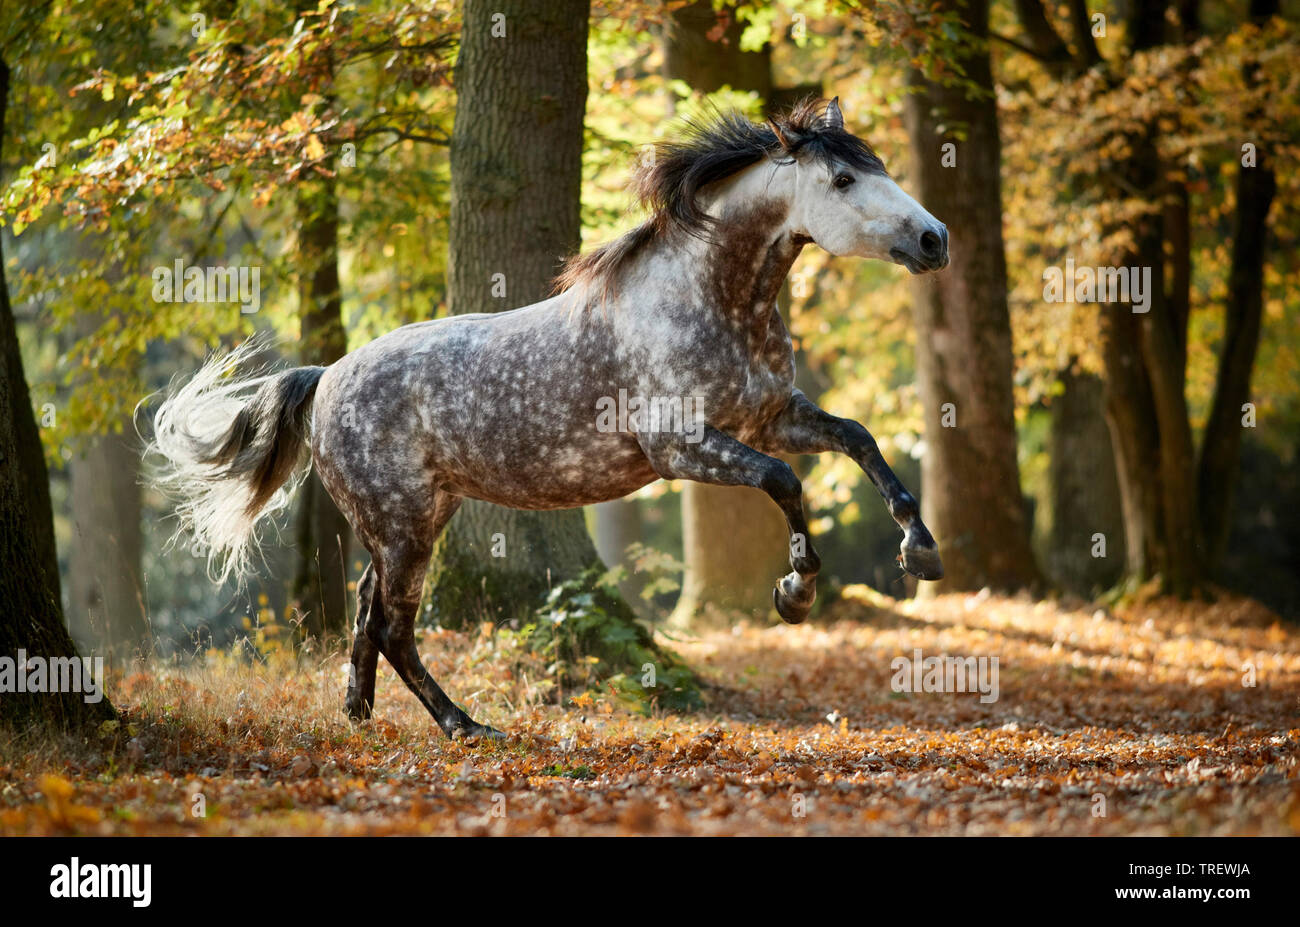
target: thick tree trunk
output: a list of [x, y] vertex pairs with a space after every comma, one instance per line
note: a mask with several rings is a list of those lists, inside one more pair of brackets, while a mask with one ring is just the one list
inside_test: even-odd
[[[296, 191], [298, 226], [297, 264], [300, 334], [298, 355], [304, 365], [329, 365], [347, 354], [347, 336], [344, 322], [339, 270], [339, 203], [335, 177], [320, 176], [301, 182]], [[290, 592], [292, 605], [303, 618], [302, 633], [310, 638], [327, 639], [347, 634], [348, 617], [347, 565], [351, 534], [349, 525], [322, 485], [314, 471], [306, 479], [298, 495], [295, 531], [297, 563]], [[304, 65], [303, 92], [318, 92], [332, 103], [334, 68], [330, 50], [322, 49]], [[297, 0], [298, 14], [317, 8], [315, 0]], [[230, 2], [228, 15], [234, 16], [236, 3]]]
[[[8, 296], [3, 254], [0, 246], [0, 333], [5, 339], [5, 363], [0, 366], [0, 601], [6, 604], [0, 619], [0, 658], [17, 663], [20, 649], [26, 658], [62, 659], [77, 658], [76, 648], [65, 627], [59, 602], [47, 577], [47, 553], [39, 548], [41, 536], [48, 533], [52, 543], [52, 528], [40, 523], [49, 520], [48, 503], [44, 512], [34, 513], [27, 504], [34, 491], [26, 457], [19, 452], [20, 442], [31, 440], [36, 425], [22, 426], [21, 422], [33, 418], [20, 358], [15, 367], [7, 349], [15, 328]], [[84, 692], [28, 692], [6, 691], [0, 699], [0, 721], [17, 729], [38, 725], [61, 727], [110, 719], [116, 714], [107, 698], [88, 703]], [[0, 59], [0, 145], [3, 141], [9, 70], [6, 63]]]
[[644, 526], [641, 507], [636, 497], [627, 497], [595, 505], [593, 509], [592, 533], [600, 560], [608, 567], [625, 566], [625, 574], [619, 586], [621, 593], [639, 615], [648, 619], [654, 618], [649, 605], [641, 596], [650, 578], [633, 570], [627, 554], [629, 546], [644, 541]]
[[[1267, 219], [1277, 187], [1270, 153], [1257, 146], [1255, 165], [1239, 167], [1236, 185], [1237, 208], [1235, 217], [1224, 334], [1213, 401], [1203, 440], [1198, 477], [1201, 526], [1205, 541], [1207, 568], [1212, 572], [1222, 560], [1227, 546], [1244, 423], [1244, 405], [1249, 401], [1251, 379], [1260, 337], [1264, 292], [1264, 272], [1267, 242]], [[1250, 13], [1257, 23], [1277, 13], [1277, 0], [1253, 0]], [[1256, 80], [1247, 62], [1245, 80], [1251, 84]]]
[[788, 541], [780, 512], [767, 496], [749, 488], [712, 486], [688, 481], [682, 485], [682, 518], [684, 574], [681, 593], [670, 622], [675, 626], [730, 626], [739, 615], [760, 623], [775, 623], [771, 592], [772, 577], [782, 575]]
[[[78, 656], [75, 646], [64, 625], [61, 610], [50, 593], [43, 566], [33, 545], [34, 525], [26, 506], [20, 475], [21, 463], [17, 450], [15, 420], [31, 411], [15, 402], [7, 367], [0, 374], [0, 600], [6, 604], [0, 620], [0, 659], [16, 663], [19, 659], [64, 660]], [[18, 729], [34, 724], [64, 727], [113, 718], [115, 712], [107, 699], [87, 703], [84, 687], [79, 691], [46, 692], [16, 691], [16, 679], [10, 678], [0, 702], [0, 722]], [[7, 303], [0, 307], [0, 314], [7, 314]], [[0, 287], [4, 286], [3, 273], [0, 269]], [[8, 672], [19, 672], [12, 664]]]
[[1128, 305], [1107, 305], [1102, 308], [1101, 329], [1102, 351], [1105, 370], [1105, 407], [1124, 513], [1126, 573], [1133, 581], [1143, 582], [1158, 572], [1163, 553], [1160, 489], [1152, 476], [1152, 468], [1159, 458], [1154, 402], [1141, 351], [1140, 324]]
[[[0, 286], [0, 361], [11, 385], [16, 412], [14, 424], [19, 466], [17, 472], [20, 490], [31, 516], [32, 544], [37, 560], [41, 563], [52, 597], [56, 603], [61, 603], [60, 580], [47, 466], [36, 418], [33, 414], [30, 395], [23, 371], [21, 351], [7, 289]], [[9, 84], [9, 68], [0, 60], [0, 144], [3, 144], [3, 109], [7, 104]]]
[[[671, 622], [681, 626], [723, 625], [732, 623], [738, 613], [759, 621], [774, 621], [770, 590], [772, 578], [786, 571], [787, 531], [782, 514], [765, 494], [752, 488], [718, 486], [687, 481], [681, 487], [684, 574], [682, 588]], [[711, 94], [724, 86], [758, 93], [765, 102], [772, 98], [770, 47], [748, 53], [740, 49], [742, 27], [733, 9], [715, 10], [712, 0], [700, 0], [673, 12], [664, 23], [664, 76], [683, 81], [694, 90]]]
[[[989, 95], [972, 97], [961, 87], [937, 85], [912, 72], [906, 114], [913, 158], [914, 192], [922, 204], [951, 229], [951, 265], [945, 270], [914, 281], [918, 379], [925, 412], [926, 451], [922, 464], [923, 517], [940, 543], [947, 578], [927, 587], [933, 591], [977, 589], [986, 585], [1010, 590], [1035, 584], [1041, 579], [1031, 550], [1026, 507], [1020, 490], [1012, 384], [1012, 351], [1001, 215], [998, 123], [987, 46], [968, 47], [960, 63], [969, 77]], [[959, 11], [977, 37], [988, 36], [988, 0], [941, 0], [940, 9]], [[955, 167], [942, 166], [940, 146], [949, 140], [958, 144]], [[960, 124], [967, 130], [964, 142], [940, 133]]]
[[48, 473], [42, 442], [26, 382], [22, 375], [23, 367], [15, 321], [6, 291], [0, 293], [0, 360], [0, 367], [13, 385], [16, 414], [14, 423], [18, 462], [17, 474], [20, 492], [32, 517], [32, 548], [48, 584], [50, 594], [54, 601], [61, 602], [61, 592]]
[[[298, 259], [299, 269], [300, 359], [305, 364], [327, 365], [341, 358], [347, 351], [338, 266], [338, 200], [334, 178], [321, 178], [300, 191], [298, 201], [299, 233]], [[346, 521], [313, 472], [301, 488], [297, 521], [298, 565], [294, 581], [293, 600], [304, 617], [304, 633], [319, 638], [344, 635], [347, 628], [347, 570], [350, 530]]]
[[1076, 49], [1077, 64], [1084, 69], [1092, 68], [1103, 60], [1100, 54], [1095, 37], [1092, 32], [1093, 24], [1086, 0], [1069, 0], [1071, 31]]
[[[580, 246], [581, 162], [587, 89], [586, 58], [589, 0], [567, 0], [546, 4], [517, 0], [467, 0], [456, 77], [458, 97], [451, 149], [452, 175], [448, 282], [450, 311], [457, 314], [506, 310], [545, 299], [562, 259]], [[486, 617], [502, 621], [526, 616], [542, 602], [546, 589], [600, 563], [580, 510], [543, 513], [511, 510], [468, 499], [437, 543], [429, 577], [435, 615], [443, 624], [455, 625]]]
[[[1188, 595], [1197, 587], [1202, 575], [1199, 531], [1196, 508], [1196, 472], [1194, 447], [1184, 392], [1185, 370], [1184, 354], [1179, 348], [1179, 336], [1168, 304], [1158, 288], [1152, 295], [1152, 309], [1141, 318], [1142, 348], [1151, 384], [1160, 448], [1157, 476], [1161, 497], [1164, 557], [1160, 570], [1166, 590], [1179, 595]], [[1162, 255], [1161, 238], [1158, 231], [1147, 239], [1139, 260], [1142, 266], [1153, 266], [1153, 279], [1159, 281]]]
[[[1119, 260], [1123, 266], [1151, 270], [1150, 306], [1139, 314], [1128, 304], [1103, 306], [1101, 335], [1107, 385], [1107, 414], [1117, 459], [1117, 470], [1124, 500], [1130, 576], [1138, 582], [1159, 575], [1163, 591], [1187, 596], [1201, 584], [1204, 572], [1196, 499], [1196, 474], [1194, 448], [1185, 397], [1187, 300], [1184, 290], [1190, 278], [1190, 265], [1183, 266], [1183, 255], [1176, 256], [1169, 275], [1171, 290], [1166, 293], [1164, 237], [1171, 233], [1176, 244], [1183, 235], [1177, 197], [1172, 207], [1157, 207], [1133, 223], [1134, 248]], [[1124, 168], [1125, 181], [1111, 192], [1117, 197], [1138, 195], [1155, 204], [1168, 190], [1150, 128], [1144, 128], [1128, 140], [1133, 153]], [[1166, 40], [1165, 0], [1136, 0], [1130, 24], [1131, 51], [1142, 52]]]
[[[1110, 304], [1103, 307], [1102, 339], [1107, 381], [1107, 413], [1117, 454], [1117, 467], [1125, 506], [1130, 575], [1139, 582], [1159, 575], [1163, 590], [1184, 596], [1195, 590], [1202, 577], [1200, 538], [1197, 522], [1194, 448], [1184, 393], [1185, 371], [1185, 317], [1179, 318], [1162, 285], [1164, 265], [1162, 216], [1154, 213], [1134, 222], [1135, 249], [1120, 260], [1124, 266], [1151, 270], [1150, 304], [1146, 312], [1136, 314], [1129, 304]], [[1134, 156], [1129, 166], [1129, 186], [1155, 199], [1159, 192], [1159, 166], [1155, 149], [1148, 139], [1133, 140]]]
[[575, 578], [588, 568], [602, 565], [586, 526], [581, 508], [554, 512], [537, 512], [511, 509], [467, 499], [436, 543], [428, 577], [431, 617], [444, 627], [463, 628], [488, 620], [498, 624], [527, 620], [543, 602], [547, 591], [554, 585]]
[[1114, 585], [1124, 572], [1125, 543], [1123, 513], [1110, 438], [1104, 415], [1104, 384], [1098, 375], [1065, 371], [1060, 376], [1064, 390], [1052, 400], [1049, 457], [1049, 492], [1046, 570], [1056, 585], [1084, 596]]
[[564, 258], [580, 246], [581, 163], [586, 94], [586, 46], [588, 1], [568, 0], [543, 6], [518, 0], [495, 4], [471, 0], [465, 4], [462, 42], [455, 73], [458, 97], [451, 149], [452, 178], [450, 228], [449, 301], [453, 314], [501, 311], [545, 299]]
[[[1064, 390], [1051, 404], [1048, 496], [1034, 532], [1045, 545], [1045, 568], [1052, 581], [1060, 587], [1086, 596], [1115, 583], [1126, 571], [1128, 549], [1133, 548], [1136, 559], [1145, 555], [1146, 543], [1135, 534], [1131, 542], [1125, 532], [1127, 525], [1143, 526], [1140, 517], [1125, 521], [1125, 511], [1140, 512], [1147, 501], [1139, 492], [1121, 496], [1116, 464], [1121, 450], [1111, 442], [1106, 411], [1107, 391], [1102, 379], [1090, 374], [1078, 374], [1069, 365], [1058, 374]], [[1094, 37], [1086, 0], [1069, 0], [1069, 18], [1075, 53], [1061, 52], [1066, 44], [1048, 18], [1041, 0], [1016, 0], [1017, 15], [1045, 69], [1059, 80], [1072, 78], [1102, 62]], [[1139, 467], [1142, 456], [1125, 447], [1124, 459]], [[1135, 329], [1132, 358], [1137, 358]], [[1131, 410], [1119, 409], [1116, 414], [1125, 414]]]
[[738, 90], [757, 92], [764, 101], [770, 98], [772, 87], [770, 47], [757, 51], [742, 51], [739, 45], [743, 29], [732, 5], [716, 11], [713, 0], [696, 0], [670, 14], [664, 22], [664, 73], [666, 77], [684, 81], [691, 89], [705, 93], [713, 93], [725, 86]]
[[[68, 466], [73, 531], [68, 550], [69, 566], [67, 624], [74, 639], [83, 652], [106, 655], [115, 667], [146, 657], [152, 647], [143, 576], [142, 498], [140, 484], [140, 456], [131, 415], [124, 415], [113, 424], [121, 429], [92, 436]], [[77, 319], [78, 336], [88, 338], [115, 321], [110, 315], [89, 306]], [[78, 241], [85, 253], [102, 252], [103, 240], [89, 233]], [[110, 282], [122, 278], [122, 266], [110, 260], [102, 273]], [[77, 387], [92, 390], [93, 381], [85, 377]]]
[[139, 455], [128, 422], [124, 434], [101, 435], [69, 466], [74, 527], [69, 559], [69, 628], [80, 649], [106, 656], [117, 666], [147, 656], [150, 640], [142, 572], [141, 490], [139, 484]]

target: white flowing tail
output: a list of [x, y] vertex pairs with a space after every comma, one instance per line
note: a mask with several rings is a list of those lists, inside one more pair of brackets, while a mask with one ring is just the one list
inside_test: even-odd
[[209, 576], [217, 583], [233, 577], [242, 585], [252, 570], [252, 556], [260, 546], [259, 522], [284, 510], [295, 488], [307, 471], [300, 467], [309, 437], [311, 404], [324, 367], [299, 367], [272, 374], [259, 371], [237, 376], [235, 369], [266, 346], [263, 340], [252, 339], [225, 355], [212, 355], [194, 377], [169, 394], [154, 416], [154, 432], [144, 456], [150, 483], [174, 501], [180, 523], [171, 543], [190, 537], [196, 553], [207, 555]]

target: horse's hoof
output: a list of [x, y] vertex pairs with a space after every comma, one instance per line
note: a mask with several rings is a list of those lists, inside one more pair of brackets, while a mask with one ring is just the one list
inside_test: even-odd
[[351, 721], [359, 723], [368, 720], [371, 716], [371, 706], [359, 698], [355, 699], [348, 697], [345, 702], [345, 713]]
[[930, 581], [935, 581], [943, 578], [944, 570], [937, 547], [933, 548], [902, 546], [900, 560], [903, 570], [919, 579]]
[[508, 735], [487, 725], [473, 723], [469, 725], [458, 725], [451, 730], [449, 737], [453, 740], [471, 744], [483, 741], [502, 741], [507, 739]]
[[800, 602], [785, 592], [784, 586], [787, 580], [781, 579], [773, 590], [773, 603], [776, 610], [784, 622], [794, 625], [799, 624], [806, 620], [811, 610], [813, 599], [809, 599], [806, 603]]

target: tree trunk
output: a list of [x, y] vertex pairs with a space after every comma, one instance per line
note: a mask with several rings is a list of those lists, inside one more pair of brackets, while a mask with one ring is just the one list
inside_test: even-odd
[[[771, 586], [773, 578], [787, 571], [788, 542], [786, 525], [780, 511], [763, 492], [750, 488], [711, 485], [687, 481], [681, 487], [684, 573], [681, 592], [671, 620], [677, 626], [727, 625], [739, 614], [758, 621], [772, 622]], [[750, 52], [740, 51], [741, 24], [730, 7], [716, 12], [712, 0], [700, 0], [673, 12], [664, 23], [664, 71], [666, 78], [682, 80], [694, 90], [711, 94], [724, 86], [758, 93], [765, 102], [772, 98], [771, 48]], [[719, 26], [724, 26], [719, 38], [710, 37]]]
[[1062, 78], [1070, 71], [1073, 65], [1072, 57], [1068, 47], [1047, 16], [1043, 4], [1038, 0], [1015, 0], [1017, 17], [1029, 40], [1029, 44], [1034, 47], [1041, 63], [1056, 78]]
[[626, 553], [630, 545], [644, 541], [644, 527], [640, 503], [634, 496], [595, 505], [592, 533], [600, 559], [607, 567], [624, 566], [627, 570], [619, 586], [621, 593], [639, 615], [646, 618], [653, 618], [649, 605], [640, 597], [649, 580], [648, 576], [632, 569]]
[[1103, 62], [1093, 34], [1091, 16], [1086, 0], [1069, 0], [1071, 29], [1071, 33], [1074, 40], [1078, 65], [1086, 70]]
[[[452, 170], [448, 288], [450, 310], [458, 314], [507, 310], [544, 299], [563, 258], [580, 246], [581, 162], [587, 89], [586, 56], [589, 0], [566, 0], [542, 5], [523, 0], [465, 0], [461, 46], [456, 66], [457, 102], [451, 149]], [[544, 513], [507, 509], [468, 499], [437, 542], [429, 575], [435, 617], [444, 625], [460, 625], [486, 616], [498, 621], [526, 617], [541, 603], [548, 588], [600, 563], [580, 509]]]
[[670, 622], [675, 626], [730, 626], [739, 614], [757, 623], [774, 624], [771, 585], [787, 566], [788, 541], [779, 510], [768, 497], [751, 488], [714, 486], [687, 481], [682, 485], [682, 521], [684, 573], [681, 593]]
[[[1205, 542], [1207, 569], [1213, 571], [1221, 561], [1227, 546], [1244, 423], [1244, 405], [1249, 401], [1251, 379], [1260, 337], [1263, 306], [1268, 214], [1277, 189], [1270, 153], [1258, 147], [1254, 166], [1239, 166], [1236, 185], [1237, 207], [1234, 223], [1225, 330], [1212, 405], [1203, 440], [1198, 477], [1201, 526]], [[1277, 0], [1252, 0], [1250, 14], [1257, 23], [1277, 13]], [[1248, 84], [1256, 82], [1251, 63], [1246, 63], [1244, 77]]]
[[[6, 605], [0, 621], [0, 658], [17, 662], [20, 649], [27, 658], [64, 659], [77, 657], [76, 648], [63, 623], [61, 609], [47, 576], [46, 552], [39, 549], [41, 536], [48, 532], [52, 542], [52, 527], [43, 526], [49, 511], [35, 515], [27, 503], [34, 490], [26, 456], [19, 453], [20, 442], [31, 439], [36, 427], [19, 424], [32, 415], [20, 358], [15, 368], [7, 347], [15, 328], [7, 291], [3, 253], [0, 246], [0, 332], [5, 337], [6, 361], [0, 368], [0, 600]], [[35, 725], [62, 727], [111, 719], [116, 714], [107, 699], [87, 703], [84, 692], [28, 692], [6, 691], [0, 701], [0, 721], [18, 730]], [[0, 60], [0, 142], [2, 146], [10, 69]]]
[[450, 226], [449, 301], [453, 313], [494, 312], [545, 299], [563, 259], [580, 246], [581, 161], [587, 88], [586, 59], [588, 0], [567, 0], [543, 5], [517, 0], [496, 4], [472, 0], [465, 4], [462, 42], [456, 66], [457, 103], [451, 150], [452, 177]]
[[[0, 359], [11, 386], [15, 411], [14, 427], [19, 464], [17, 471], [20, 491], [31, 516], [32, 544], [37, 560], [41, 563], [52, 598], [57, 603], [61, 603], [60, 580], [47, 466], [36, 418], [33, 414], [30, 395], [23, 371], [21, 350], [6, 287], [0, 287]], [[0, 60], [0, 130], [3, 126], [9, 86], [9, 68]], [[3, 135], [0, 131], [0, 143], [3, 144]]]
[[[1166, 591], [1185, 596], [1194, 591], [1201, 578], [1200, 537], [1196, 512], [1195, 453], [1183, 386], [1185, 379], [1184, 353], [1178, 349], [1180, 338], [1168, 303], [1156, 283], [1151, 310], [1141, 318], [1142, 347], [1152, 388], [1160, 448], [1157, 476], [1161, 497], [1164, 557], [1160, 570]], [[1138, 266], [1153, 266], [1153, 281], [1159, 281], [1163, 255], [1162, 239], [1158, 230], [1149, 235], [1138, 234], [1143, 243]]]
[[[1120, 259], [1123, 266], [1151, 269], [1152, 286], [1148, 311], [1138, 314], [1129, 304], [1110, 304], [1103, 307], [1102, 339], [1107, 381], [1107, 414], [1117, 455], [1117, 466], [1125, 507], [1130, 575], [1138, 582], [1158, 576], [1164, 591], [1184, 596], [1194, 591], [1201, 578], [1200, 536], [1197, 524], [1194, 449], [1184, 393], [1185, 367], [1183, 320], [1178, 318], [1163, 289], [1163, 224], [1157, 212], [1134, 221], [1135, 249]], [[1128, 186], [1154, 199], [1159, 195], [1159, 165], [1155, 149], [1148, 138], [1133, 139], [1134, 155], [1128, 170]]]
[[[142, 495], [140, 485], [141, 462], [131, 415], [125, 413], [89, 441], [67, 467], [73, 532], [68, 551], [69, 566], [67, 624], [75, 642], [83, 651], [105, 654], [113, 665], [120, 667], [146, 657], [152, 648], [143, 577]], [[80, 338], [89, 338], [115, 321], [112, 312], [89, 306], [78, 315], [76, 330]], [[83, 253], [104, 253], [106, 240], [87, 231], [76, 243]], [[103, 276], [111, 283], [124, 277], [120, 262], [105, 258]], [[94, 389], [93, 380], [82, 377], [76, 388]]]
[[[1040, 577], [1030, 544], [1026, 507], [1020, 490], [1012, 384], [1012, 350], [1001, 216], [998, 120], [986, 42], [964, 50], [959, 64], [987, 96], [969, 97], [964, 87], [933, 84], [914, 71], [908, 77], [915, 92], [907, 97], [906, 119], [914, 158], [911, 171], [919, 201], [952, 230], [951, 265], [946, 270], [914, 280], [918, 379], [925, 412], [925, 453], [922, 464], [923, 517], [940, 544], [947, 578], [926, 587], [931, 591], [977, 589], [986, 585], [1009, 590], [1037, 584]], [[988, 0], [941, 0], [939, 9], [959, 12], [980, 40], [988, 35]], [[943, 167], [940, 146], [949, 140], [958, 143], [955, 166]], [[959, 143], [950, 134], [957, 123], [966, 128], [967, 138]]]
[[[772, 87], [770, 46], [758, 51], [741, 51], [740, 40], [743, 30], [733, 5], [715, 11], [713, 0], [696, 0], [670, 14], [664, 24], [664, 72], [666, 77], [684, 81], [691, 89], [705, 93], [713, 93], [725, 86], [738, 90], [757, 92], [764, 101], [770, 98]], [[719, 26], [724, 27], [716, 39], [713, 34]]]
[[1123, 514], [1111, 442], [1104, 415], [1104, 386], [1100, 376], [1064, 370], [1060, 376], [1064, 390], [1052, 400], [1049, 456], [1050, 524], [1047, 533], [1046, 569], [1054, 584], [1081, 595], [1091, 595], [1116, 583], [1124, 572], [1125, 544]]
[[[1057, 374], [1064, 390], [1051, 404], [1048, 499], [1034, 530], [1046, 541], [1045, 567], [1050, 579], [1060, 587], [1086, 596], [1115, 583], [1124, 572], [1125, 555], [1124, 517], [1113, 450], [1105, 414], [1106, 389], [1101, 378], [1073, 371], [1074, 358]], [[1093, 37], [1086, 0], [1070, 0], [1069, 19], [1076, 52], [1061, 51], [1066, 46], [1039, 0], [1016, 0], [1017, 15], [1044, 67], [1058, 80], [1071, 79], [1102, 61]]]
[[[26, 407], [15, 404], [7, 367], [0, 376], [0, 601], [7, 603], [0, 621], [0, 659], [16, 662], [21, 657], [48, 660], [78, 658], [77, 650], [63, 623], [62, 612], [53, 598], [35, 549], [33, 520], [27, 509], [20, 478], [21, 463], [17, 450], [15, 420], [30, 411]], [[87, 702], [85, 691], [41, 692], [17, 692], [11, 678], [0, 701], [0, 722], [19, 730], [34, 724], [64, 727], [114, 718], [114, 710], [106, 698], [94, 703]], [[7, 301], [0, 308], [0, 314], [9, 314]], [[5, 286], [0, 263], [0, 287]]]
[[100, 435], [69, 468], [74, 531], [69, 558], [70, 569], [68, 626], [81, 650], [106, 654], [115, 666], [147, 656], [150, 638], [142, 574], [141, 490], [139, 484], [139, 455], [134, 443], [124, 435], [133, 434], [128, 423], [125, 434]]
[[1102, 308], [1101, 325], [1102, 352], [1105, 370], [1105, 407], [1124, 513], [1126, 573], [1133, 581], [1144, 582], [1156, 573], [1163, 558], [1159, 487], [1152, 478], [1152, 467], [1159, 457], [1154, 403], [1141, 352], [1139, 323], [1128, 305], [1107, 305]]
[[[298, 358], [305, 365], [329, 365], [347, 354], [347, 336], [344, 322], [339, 271], [339, 206], [336, 178], [322, 175], [301, 181], [295, 192], [298, 223], [297, 266], [300, 333]], [[314, 471], [308, 475], [298, 495], [295, 531], [297, 562], [289, 600], [302, 618], [302, 633], [308, 638], [325, 639], [346, 635], [348, 622], [348, 556], [351, 534], [349, 525], [322, 485]], [[313, 51], [315, 57], [304, 64], [302, 93], [315, 92], [327, 98], [327, 109], [333, 109], [334, 64], [329, 48]], [[297, 0], [298, 15], [316, 8], [315, 0]], [[236, 4], [231, 1], [227, 15], [234, 16]]]
[[[1130, 576], [1138, 582], [1159, 575], [1163, 591], [1181, 595], [1193, 593], [1203, 579], [1203, 559], [1196, 501], [1196, 477], [1194, 448], [1185, 397], [1187, 305], [1183, 289], [1192, 269], [1176, 259], [1170, 275], [1171, 291], [1165, 292], [1164, 236], [1170, 232], [1178, 242], [1182, 220], [1176, 201], [1172, 209], [1160, 205], [1133, 223], [1134, 249], [1119, 259], [1122, 266], [1151, 270], [1150, 306], [1141, 314], [1125, 303], [1103, 306], [1101, 336], [1107, 383], [1107, 419], [1111, 429], [1125, 511]], [[1137, 194], [1154, 204], [1168, 192], [1151, 127], [1142, 127], [1127, 140], [1133, 153], [1124, 168], [1124, 183], [1111, 191], [1116, 198]], [[1136, 0], [1130, 23], [1131, 50], [1139, 53], [1165, 41], [1167, 0]]]
[[[347, 353], [347, 340], [343, 317], [338, 265], [338, 200], [334, 178], [323, 178], [309, 182], [298, 194], [299, 239], [298, 252], [299, 276], [300, 358], [303, 364], [329, 365]], [[313, 472], [306, 480], [300, 494], [296, 528], [298, 563], [292, 598], [304, 618], [303, 630], [309, 636], [320, 638], [344, 635], [347, 628], [347, 572], [350, 526]]]
[[53, 600], [61, 603], [60, 578], [47, 467], [39, 429], [32, 408], [30, 395], [23, 373], [23, 366], [15, 321], [6, 291], [0, 293], [0, 349], [3, 371], [13, 386], [16, 415], [14, 423], [18, 460], [17, 474], [20, 490], [28, 510], [32, 515], [32, 545], [35, 557], [41, 565]]

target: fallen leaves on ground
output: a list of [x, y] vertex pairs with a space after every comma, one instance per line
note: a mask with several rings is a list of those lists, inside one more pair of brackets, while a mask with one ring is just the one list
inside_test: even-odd
[[[420, 649], [434, 676], [479, 718], [510, 732], [505, 743], [447, 742], [391, 670], [381, 663], [375, 719], [355, 726], [341, 715], [343, 657], [295, 660], [290, 668], [227, 660], [158, 667], [114, 681], [109, 691], [124, 716], [87, 739], [0, 743], [0, 834], [1295, 834], [1300, 830], [1300, 633], [1251, 600], [1224, 596], [1211, 604], [1159, 600], [1113, 610], [988, 595], [951, 595], [928, 601], [895, 601], [852, 586], [817, 625], [764, 628], [746, 626], [668, 642], [710, 683], [708, 708], [693, 714], [638, 716], [604, 693], [568, 693], [562, 706], [546, 703], [537, 668], [494, 650], [493, 635], [428, 632]], [[998, 699], [982, 702], [978, 692], [898, 692], [892, 662], [921, 654], [998, 658]]]

